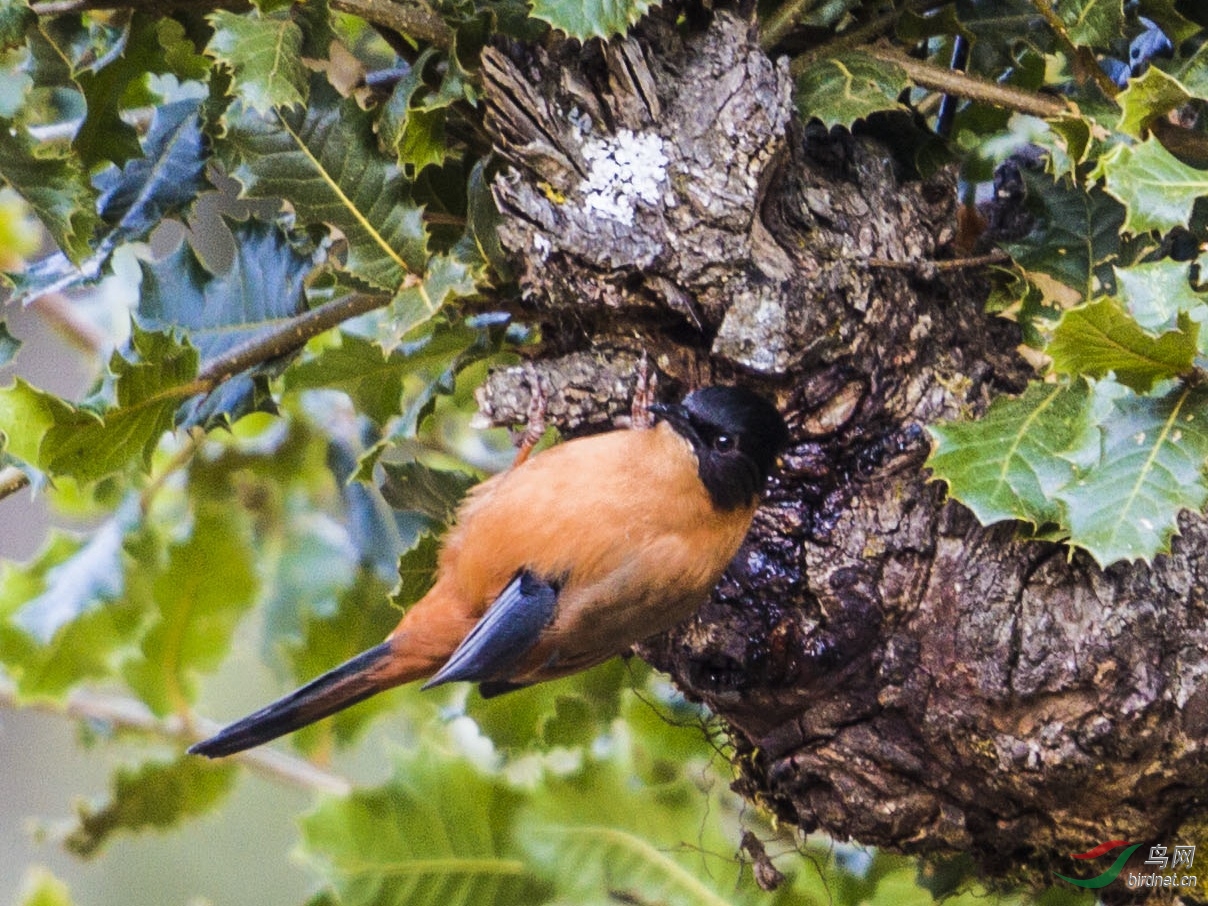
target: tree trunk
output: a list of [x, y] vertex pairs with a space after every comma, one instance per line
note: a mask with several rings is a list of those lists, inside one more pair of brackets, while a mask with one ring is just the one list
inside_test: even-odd
[[[1185, 518], [1173, 554], [1153, 564], [1101, 568], [1056, 544], [1017, 540], [1011, 523], [985, 528], [927, 478], [927, 423], [977, 414], [994, 395], [1021, 391], [1032, 370], [1017, 354], [1015, 325], [982, 312], [987, 286], [976, 273], [928, 266], [955, 254], [956, 186], [950, 172], [915, 183], [899, 181], [891, 154], [873, 141], [802, 125], [792, 108], [788, 70], [760, 52], [750, 21], [719, 11], [708, 24], [651, 19], [626, 41], [489, 50], [486, 57], [488, 124], [509, 167], [495, 182], [504, 245], [516, 260], [525, 297], [544, 327], [540, 369], [551, 383], [550, 417], [568, 430], [588, 430], [627, 407], [635, 359], [647, 351], [668, 392], [713, 381], [741, 380], [778, 398], [795, 438], [748, 540], [711, 602], [690, 623], [643, 646], [643, 654], [728, 722], [738, 743], [742, 793], [805, 829], [908, 851], [972, 853], [984, 872], [1048, 884], [1052, 871], [1080, 874], [1069, 856], [1111, 839], [1163, 844], [1194, 843], [1208, 774], [1201, 748], [1208, 722], [1203, 519]], [[523, 421], [528, 384], [517, 369], [492, 376], [480, 402], [498, 423]]]

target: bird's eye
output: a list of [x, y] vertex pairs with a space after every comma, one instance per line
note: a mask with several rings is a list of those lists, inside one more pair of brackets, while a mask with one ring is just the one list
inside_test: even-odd
[[713, 444], [714, 450], [720, 453], [727, 453], [731, 451], [735, 448], [736, 444], [735, 438], [731, 435], [727, 434], [720, 434], [714, 439]]

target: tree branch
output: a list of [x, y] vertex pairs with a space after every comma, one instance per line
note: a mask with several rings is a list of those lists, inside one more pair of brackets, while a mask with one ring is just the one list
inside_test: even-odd
[[[451, 46], [453, 31], [432, 8], [419, 0], [400, 2], [393, 0], [332, 0], [331, 7], [336, 10], [355, 15], [373, 24], [391, 28], [413, 39], [444, 48]], [[93, 10], [119, 9], [145, 10], [160, 13], [175, 7], [192, 9], [203, 8], [213, 9], [221, 8], [239, 11], [250, 9], [251, 4], [240, 0], [44, 0], [30, 5], [31, 9], [39, 16], [65, 15]]]
[[[914, 59], [898, 49], [883, 41], [862, 49], [870, 56], [896, 65], [903, 69], [911, 80], [920, 86], [1042, 118], [1051, 118], [1074, 112], [1072, 106], [1054, 97], [1002, 85], [977, 76], [952, 70]], [[794, 75], [799, 72], [794, 61]]]
[[417, 2], [402, 3], [391, 0], [331, 0], [330, 4], [333, 9], [355, 15], [373, 24], [385, 26], [413, 39], [422, 41], [443, 49], [448, 49], [452, 45], [453, 32], [440, 16], [425, 3]]
[[[158, 737], [181, 744], [191, 744], [213, 735], [222, 727], [212, 721], [195, 718], [190, 726], [178, 718], [159, 719], [140, 702], [132, 698], [84, 690], [74, 691], [63, 704], [43, 701], [21, 702], [12, 683], [0, 680], [0, 706], [15, 710], [21, 706], [78, 720], [100, 721], [118, 730], [130, 730]], [[347, 779], [323, 770], [304, 760], [269, 748], [251, 749], [231, 757], [258, 773], [270, 779], [312, 791], [346, 796], [353, 787]]]
[[[209, 392], [229, 378], [249, 368], [298, 349], [310, 339], [354, 317], [388, 305], [392, 297], [356, 293], [322, 305], [295, 318], [278, 328], [248, 341], [207, 363], [198, 374], [197, 383], [201, 392]], [[404, 280], [403, 288], [419, 285], [421, 279], [411, 274]]]
[[17, 492], [29, 485], [30, 481], [27, 475], [19, 469], [13, 466], [0, 467], [0, 500]]

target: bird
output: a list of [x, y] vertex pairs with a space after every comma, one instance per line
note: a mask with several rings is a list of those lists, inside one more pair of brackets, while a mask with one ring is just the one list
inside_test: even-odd
[[646, 425], [567, 440], [529, 457], [474, 487], [460, 505], [440, 550], [433, 586], [404, 616], [385, 641], [189, 748], [188, 752], [217, 759], [263, 744], [400, 684], [425, 679], [424, 689], [458, 681], [474, 682], [486, 698], [585, 670], [679, 624], [699, 609], [744, 542], [769, 477], [790, 437], [784, 419], [772, 403], [746, 387], [717, 385], [696, 389], [678, 403], [650, 403]]

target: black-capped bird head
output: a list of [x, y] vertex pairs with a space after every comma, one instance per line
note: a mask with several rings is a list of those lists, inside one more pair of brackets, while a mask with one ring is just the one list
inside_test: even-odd
[[665, 421], [690, 442], [698, 458], [700, 478], [717, 509], [729, 510], [748, 505], [761, 493], [779, 454], [788, 443], [789, 435], [785, 422], [775, 407], [760, 395], [741, 387], [715, 386], [700, 389], [690, 394], [679, 404], [656, 404], [650, 407], [657, 420]]

